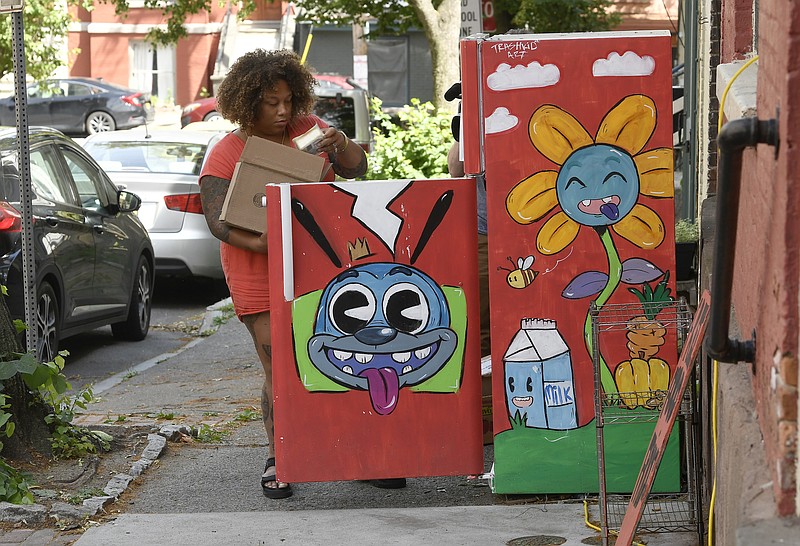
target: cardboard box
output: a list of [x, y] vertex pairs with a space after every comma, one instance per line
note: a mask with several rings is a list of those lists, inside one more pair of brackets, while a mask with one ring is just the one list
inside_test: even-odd
[[266, 183], [291, 182], [318, 182], [324, 177], [325, 161], [322, 157], [314, 155], [258, 137], [249, 137], [234, 172], [222, 209], [220, 220], [232, 226], [261, 234], [266, 230], [265, 187]]

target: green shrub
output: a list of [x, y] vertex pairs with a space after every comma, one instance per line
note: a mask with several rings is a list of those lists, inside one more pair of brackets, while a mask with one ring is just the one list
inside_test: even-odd
[[392, 179], [416, 179], [448, 177], [447, 154], [453, 142], [453, 136], [450, 128], [452, 115], [450, 112], [438, 112], [430, 102], [423, 103], [418, 99], [411, 99], [411, 104], [403, 107], [398, 113], [395, 120], [381, 109], [381, 100], [374, 98], [372, 107], [377, 124], [373, 128], [374, 146], [369, 158], [369, 168], [364, 178], [373, 180]]
[[[10, 355], [10, 360], [0, 361], [0, 437], [11, 437], [14, 432], [14, 422], [9, 411], [8, 395], [3, 393], [5, 382], [18, 374], [37, 400], [51, 411], [43, 419], [50, 429], [51, 435], [50, 439], [54, 457], [61, 458], [83, 457], [89, 453], [95, 453], [98, 448], [108, 450], [112, 439], [108, 434], [100, 431], [92, 431], [72, 424], [77, 408], [86, 409], [86, 404], [94, 398], [90, 388], [85, 388], [74, 396], [70, 396], [68, 392], [71, 388], [63, 373], [66, 351], [61, 351], [51, 362], [39, 363], [32, 353]], [[29, 476], [14, 469], [0, 456], [0, 500], [17, 504], [29, 504], [34, 502], [30, 489]], [[0, 438], [0, 452], [3, 448], [3, 443]]]
[[29, 475], [19, 471], [7, 464], [4, 460], [0, 459], [0, 500], [15, 504], [34, 504], [34, 497], [30, 490], [31, 485], [29, 481]]
[[699, 226], [696, 220], [682, 219], [675, 223], [675, 239], [676, 243], [695, 242], [699, 240]]

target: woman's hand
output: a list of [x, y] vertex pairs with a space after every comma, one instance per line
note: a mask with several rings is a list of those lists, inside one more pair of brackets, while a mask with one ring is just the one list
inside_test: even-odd
[[323, 129], [323, 137], [318, 143], [318, 150], [330, 154], [337, 154], [345, 150], [348, 145], [346, 135], [342, 132], [333, 127], [328, 127]]
[[265, 254], [267, 253], [267, 231], [265, 230], [258, 238], [255, 244], [254, 252]]
[[258, 253], [267, 254], [267, 235], [266, 231], [261, 235], [230, 226], [219, 220], [222, 207], [230, 181], [225, 179], [212, 176], [204, 176], [201, 181], [200, 190], [204, 216], [210, 231], [216, 238], [231, 245]]
[[352, 179], [364, 175], [367, 169], [367, 158], [363, 149], [358, 145], [346, 136], [344, 132], [332, 127], [328, 127], [323, 130], [324, 137], [319, 142], [318, 146], [319, 150], [328, 153], [332, 163], [334, 172], [343, 178]]

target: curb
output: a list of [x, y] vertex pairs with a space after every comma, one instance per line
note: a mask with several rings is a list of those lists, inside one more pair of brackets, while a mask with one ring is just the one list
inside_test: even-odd
[[92, 392], [97, 395], [117, 385], [126, 379], [132, 372], [140, 373], [181, 353], [195, 346], [217, 331], [222, 323], [230, 318], [231, 314], [227, 311], [233, 303], [229, 297], [207, 307], [197, 338], [187, 343], [175, 351], [167, 353], [163, 353], [109, 377], [93, 385]]
[[[8, 523], [43, 524], [51, 517], [58, 524], [80, 524], [87, 518], [93, 516], [118, 499], [131, 483], [156, 461], [164, 451], [168, 440], [177, 441], [183, 436], [191, 435], [191, 428], [181, 425], [164, 425], [155, 433], [148, 433], [148, 441], [139, 458], [133, 462], [127, 474], [118, 473], [109, 480], [103, 491], [104, 495], [91, 497], [84, 500], [80, 506], [58, 501], [53, 503], [49, 508], [42, 504], [20, 505], [0, 501], [0, 521]], [[36, 490], [35, 494], [41, 498], [53, 498], [51, 490]]]
[[199, 332], [201, 336], [207, 336], [217, 331], [222, 323], [235, 316], [232, 310], [232, 299], [229, 297], [207, 307]]
[[[192, 428], [185, 425], [167, 424], [159, 427], [157, 432], [148, 432], [147, 437], [148, 441], [137, 460], [133, 462], [127, 473], [119, 473], [111, 478], [103, 490], [104, 495], [91, 497], [84, 500], [80, 506], [59, 501], [52, 504], [49, 508], [43, 504], [21, 505], [0, 501], [0, 522], [32, 524], [44, 524], [50, 517], [58, 524], [79, 524], [102, 511], [119, 498], [133, 481], [144, 473], [163, 453], [168, 441], [176, 442], [187, 436], [192, 436]], [[230, 297], [207, 307], [200, 331], [200, 337], [191, 341], [176, 351], [162, 354], [136, 365], [132, 369], [137, 372], [141, 372], [167, 360], [196, 345], [217, 331], [222, 324], [231, 318], [231, 308], [232, 301]], [[126, 370], [93, 385], [93, 393], [98, 394], [122, 382], [131, 370]], [[36, 490], [35, 495], [43, 499], [52, 498], [55, 492], [48, 490]], [[89, 425], [80, 423], [80, 418], [75, 422], [80, 426]], [[113, 433], [114, 425], [99, 428], [110, 428]]]

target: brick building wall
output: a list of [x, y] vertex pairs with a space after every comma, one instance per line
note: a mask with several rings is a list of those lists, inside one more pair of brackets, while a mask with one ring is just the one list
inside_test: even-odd
[[[92, 12], [72, 5], [70, 12], [76, 22], [71, 26], [68, 36], [68, 45], [70, 53], [69, 75], [100, 78], [128, 87], [131, 74], [129, 47], [131, 40], [144, 40], [148, 28], [163, 23], [163, 17], [159, 10], [132, 7], [124, 18], [116, 15], [112, 4], [96, 3]], [[173, 99], [176, 104], [185, 104], [197, 98], [203, 88], [211, 89], [210, 79], [220, 38], [219, 25], [224, 16], [225, 8], [214, 1], [208, 11], [188, 16], [185, 23], [189, 29], [189, 36], [180, 40], [175, 47], [175, 95]]]
[[[717, 176], [717, 150], [716, 141], [718, 132], [719, 112], [719, 103], [714, 93], [712, 93], [709, 108], [708, 131], [709, 138], [708, 157], [708, 194], [716, 194]], [[721, 28], [721, 0], [711, 0], [711, 30], [709, 55], [711, 68], [710, 79], [711, 88], [715, 89], [717, 84], [716, 69], [720, 62], [721, 46], [720, 42]]]
[[741, 59], [746, 54], [751, 52], [753, 45], [753, 0], [724, 0], [721, 21], [721, 33], [725, 38], [722, 43], [722, 62], [729, 62], [736, 59]]
[[[800, 114], [800, 78], [797, 71], [800, 51], [800, 6], [789, 0], [760, 3], [759, 21], [757, 111], [760, 119], [773, 118], [780, 107], [780, 153], [776, 159], [774, 148], [762, 145], [745, 151], [742, 172], [742, 192], [739, 216], [734, 277], [733, 302], [741, 337], [748, 338], [754, 329], [757, 333], [757, 350], [752, 389], [775, 501], [776, 516], [795, 515], [797, 432], [797, 366], [800, 302], [800, 232], [795, 221], [800, 210], [800, 195], [794, 188], [798, 182], [797, 119]], [[752, 40], [751, 3], [727, 0], [722, 3], [722, 59], [730, 60], [745, 52], [743, 45]], [[729, 438], [727, 442], [737, 442], [738, 438]]]

